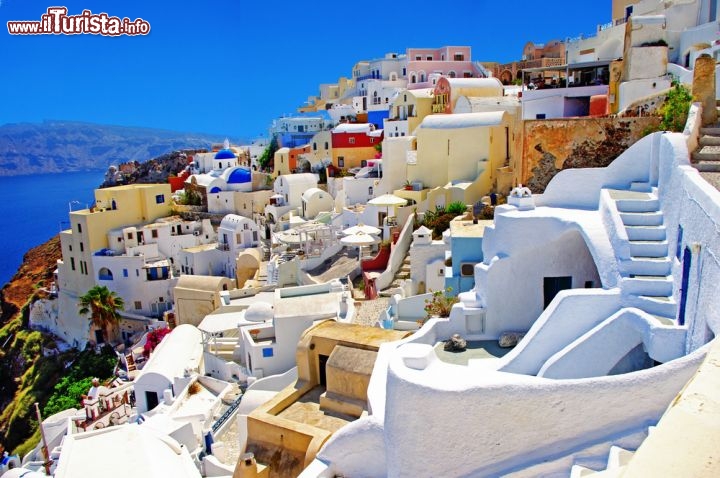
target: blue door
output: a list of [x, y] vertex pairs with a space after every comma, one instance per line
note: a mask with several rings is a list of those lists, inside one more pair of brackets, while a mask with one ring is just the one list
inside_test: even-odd
[[686, 247], [683, 252], [682, 267], [682, 273], [679, 308], [678, 315], [678, 325], [685, 325], [685, 315], [687, 300], [690, 267], [691, 265], [691, 252], [689, 247]]

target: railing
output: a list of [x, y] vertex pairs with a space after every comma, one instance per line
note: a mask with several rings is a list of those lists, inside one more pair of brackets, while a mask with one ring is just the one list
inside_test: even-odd
[[446, 104], [442, 103], [438, 104], [433, 104], [432, 107], [432, 113], [444, 113], [446, 108]]
[[231, 403], [229, 407], [217, 421], [212, 425], [211, 429], [213, 433], [216, 433], [222, 426], [231, 416], [234, 413], [241, 403], [242, 395], [241, 395]]
[[224, 243], [218, 242], [217, 247], [218, 250], [225, 251], [229, 251], [230, 247], [231, 246], [227, 243]]

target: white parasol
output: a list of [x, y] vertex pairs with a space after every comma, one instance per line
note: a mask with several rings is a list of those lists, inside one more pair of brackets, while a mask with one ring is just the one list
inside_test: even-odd
[[359, 261], [361, 258], [361, 247], [380, 242], [380, 240], [378, 237], [362, 232], [358, 232], [341, 238], [341, 242], [346, 245], [353, 246], [357, 246], [359, 250], [358, 253]]
[[361, 232], [365, 234], [376, 235], [381, 233], [381, 230], [379, 228], [369, 225], [361, 224], [357, 224], [359, 225], [349, 227], [341, 232], [345, 235], [351, 235], [356, 234]]

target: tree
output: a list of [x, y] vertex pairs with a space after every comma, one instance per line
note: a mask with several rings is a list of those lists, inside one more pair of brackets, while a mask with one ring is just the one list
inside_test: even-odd
[[84, 315], [90, 313], [89, 319], [92, 325], [102, 330], [106, 343], [110, 338], [109, 330], [118, 324], [119, 320], [119, 311], [123, 310], [124, 306], [123, 299], [113, 292], [104, 286], [94, 286], [84, 295], [80, 297], [79, 306], [79, 314]]
[[262, 154], [258, 159], [259, 167], [260, 165], [261, 170], [265, 170], [272, 169], [274, 157], [275, 152], [279, 149], [277, 139], [273, 136], [268, 146]]

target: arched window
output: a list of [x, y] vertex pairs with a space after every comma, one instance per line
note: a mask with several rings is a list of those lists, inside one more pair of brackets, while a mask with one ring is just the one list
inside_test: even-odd
[[416, 78], [415, 74], [411, 74], [410, 81], [410, 83], [416, 83]]
[[113, 275], [111, 271], [107, 268], [106, 267], [102, 267], [98, 272], [98, 276], [99, 280], [109, 280], [109, 281], [113, 280]]
[[451, 78], [455, 78], [456, 76], [456, 72], [451, 70], [451, 71], [448, 72], [448, 76]]

